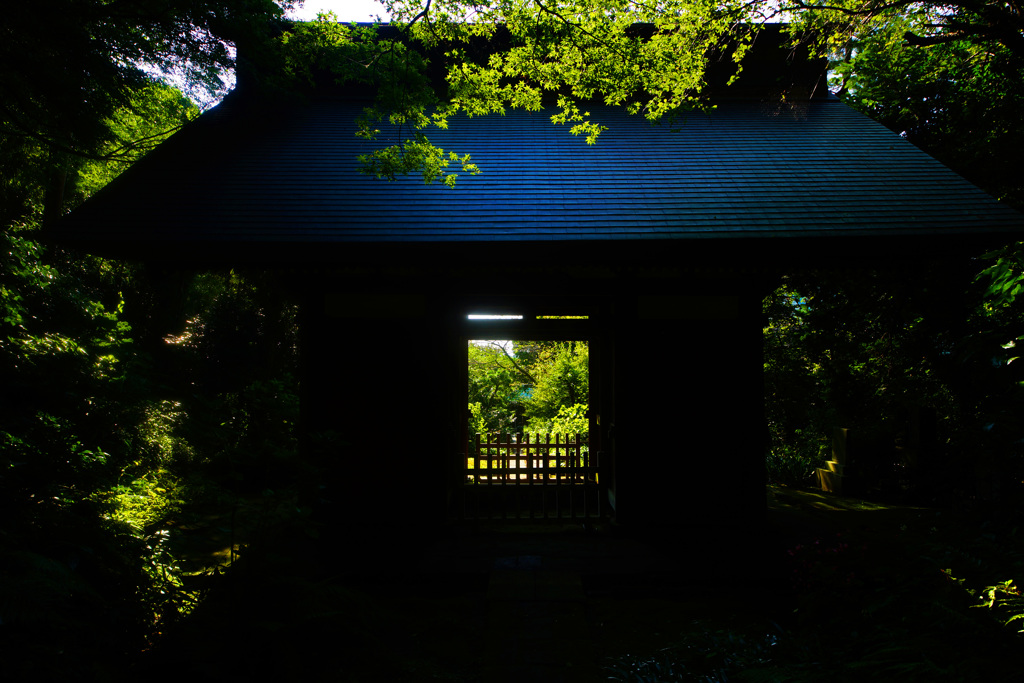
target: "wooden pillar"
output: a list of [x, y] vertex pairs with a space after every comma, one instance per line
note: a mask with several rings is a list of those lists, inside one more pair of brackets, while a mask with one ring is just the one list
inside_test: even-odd
[[763, 432], [763, 362], [761, 354], [760, 297], [736, 290], [727, 294], [682, 293], [637, 295], [634, 308], [622, 312], [630, 319], [617, 323], [615, 383], [616, 517], [627, 525], [666, 525], [708, 529], [745, 526], [764, 511]]
[[307, 294], [302, 311], [302, 419], [303, 447], [319, 460], [325, 473], [323, 491], [342, 537], [379, 552], [406, 546], [423, 529], [445, 520], [452, 427], [446, 395], [450, 360], [445, 358], [447, 339], [441, 332], [430, 295], [411, 291], [372, 292], [328, 290]]

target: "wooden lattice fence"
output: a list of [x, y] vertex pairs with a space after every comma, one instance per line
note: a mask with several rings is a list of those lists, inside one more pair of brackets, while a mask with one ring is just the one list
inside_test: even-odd
[[601, 517], [602, 509], [599, 453], [591, 452], [588, 440], [584, 435], [540, 434], [476, 434], [465, 461], [465, 493], [464, 516], [474, 518], [549, 519]]

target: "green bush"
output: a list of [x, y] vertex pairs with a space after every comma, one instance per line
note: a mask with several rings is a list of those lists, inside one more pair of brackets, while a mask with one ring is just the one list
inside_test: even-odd
[[533, 418], [527, 423], [526, 431], [530, 433], [573, 435], [580, 434], [586, 436], [589, 431], [588, 404], [561, 405], [552, 419]]
[[[821, 467], [828, 458], [829, 446], [825, 440], [816, 441], [807, 439], [792, 445], [779, 445], [770, 449], [765, 455], [765, 466], [768, 483], [795, 487], [812, 485], [816, 468]], [[801, 436], [799, 429], [796, 435]]]

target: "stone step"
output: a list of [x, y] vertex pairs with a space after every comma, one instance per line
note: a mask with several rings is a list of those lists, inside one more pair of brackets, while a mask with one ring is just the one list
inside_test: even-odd
[[817, 468], [817, 474], [820, 486], [823, 491], [839, 494], [842, 494], [842, 475], [827, 468]]

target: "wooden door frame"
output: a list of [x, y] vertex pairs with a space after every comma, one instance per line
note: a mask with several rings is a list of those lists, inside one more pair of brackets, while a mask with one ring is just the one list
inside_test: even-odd
[[[458, 371], [460, 416], [459, 423], [460, 445], [453, 468], [459, 489], [465, 486], [466, 460], [469, 446], [468, 413], [468, 369], [465, 346], [471, 339], [497, 339], [517, 341], [584, 341], [588, 343], [589, 354], [588, 369], [589, 374], [588, 409], [589, 446], [591, 457], [598, 457], [602, 444], [601, 406], [604, 364], [601, 355], [601, 322], [605, 312], [599, 302], [591, 298], [562, 299], [554, 297], [539, 297], [520, 300], [497, 298], [463, 303], [459, 308], [459, 326], [458, 343], [463, 346], [459, 356], [461, 360]], [[522, 315], [521, 320], [469, 320], [469, 314]], [[544, 319], [537, 316], [586, 315], [587, 319]]]

